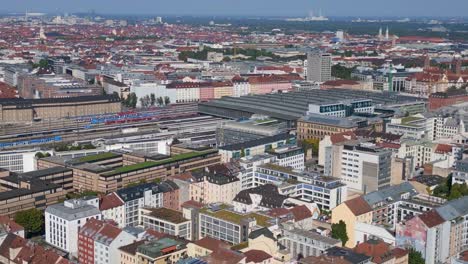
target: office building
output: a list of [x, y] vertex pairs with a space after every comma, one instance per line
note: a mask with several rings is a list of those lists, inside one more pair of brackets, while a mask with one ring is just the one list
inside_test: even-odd
[[267, 151], [267, 153], [276, 157], [275, 163], [280, 166], [285, 167], [289, 167], [295, 170], [300, 170], [298, 171], [304, 170], [305, 166], [304, 164], [305, 160], [305, 157], [303, 148], [296, 146], [285, 146], [281, 147]]
[[355, 100], [350, 100], [331, 103], [309, 104], [309, 109], [308, 114], [317, 114], [329, 116], [340, 117], [346, 117], [350, 116], [354, 114], [374, 114], [374, 108], [372, 100], [364, 99], [353, 99]]
[[325, 162], [325, 167], [331, 168], [330, 175], [339, 178], [352, 190], [365, 193], [374, 191], [389, 186], [391, 181], [391, 159], [392, 153], [390, 150], [378, 147], [373, 144], [356, 141], [342, 142], [332, 146], [332, 152]]
[[296, 258], [299, 256], [305, 257], [312, 256], [320, 256], [324, 254], [326, 250], [335, 246], [341, 246], [341, 241], [339, 240], [327, 237], [314, 232], [296, 228], [291, 224], [287, 223], [283, 223], [281, 230], [281, 237], [279, 241], [291, 254], [292, 258]]
[[168, 234], [172, 236], [179, 237], [189, 240], [192, 240], [191, 233], [192, 235], [191, 227], [192, 225], [190, 220], [184, 218], [181, 212], [166, 208], [163, 207], [159, 208], [145, 208], [139, 209], [139, 222], [144, 228], [156, 230], [158, 232]]
[[312, 51], [307, 54], [307, 80], [310, 81], [320, 82], [324, 82], [328, 81], [332, 79], [331, 74], [332, 63], [332, 59], [331, 54], [327, 53], [323, 53], [319, 51]]
[[250, 233], [251, 232], [256, 229], [272, 225], [273, 218], [257, 213], [251, 213], [243, 214], [234, 211], [225, 205], [219, 205], [213, 204], [201, 209], [199, 215], [199, 238], [210, 237], [227, 242], [232, 245], [236, 245], [243, 242], [247, 241]]
[[99, 220], [103, 218], [98, 208], [99, 206], [99, 199], [96, 197], [90, 197], [79, 200], [68, 200], [62, 203], [52, 205], [47, 207], [45, 211], [45, 239], [47, 243], [76, 257], [78, 256], [78, 231], [85, 225], [87, 221], [93, 218]]

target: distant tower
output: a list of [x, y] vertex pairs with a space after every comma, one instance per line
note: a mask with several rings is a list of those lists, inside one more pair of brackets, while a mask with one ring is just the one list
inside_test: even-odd
[[382, 33], [382, 28], [380, 27], [378, 35], [379, 40], [380, 38], [381, 40], [383, 36]]
[[388, 25], [386, 29], [385, 39], [388, 40], [389, 40], [389, 30]]
[[44, 30], [43, 26], [40, 27], [39, 38], [41, 40], [46, 40], [47, 38], [45, 34], [45, 30]]
[[430, 64], [430, 56], [428, 55], [425, 56], [424, 65], [424, 69], [429, 69], [431, 65]]
[[459, 57], [456, 61], [456, 67], [455, 71], [457, 76], [460, 76], [461, 75], [462, 63], [462, 59], [460, 58]]

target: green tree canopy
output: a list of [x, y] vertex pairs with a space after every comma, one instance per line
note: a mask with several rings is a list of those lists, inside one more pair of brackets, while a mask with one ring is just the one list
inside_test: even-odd
[[331, 229], [332, 227], [332, 231], [331, 234], [332, 238], [338, 239], [342, 241], [342, 245], [344, 246], [349, 239], [347, 233], [346, 228], [346, 224], [344, 221], [340, 220], [338, 223], [332, 224]]
[[415, 250], [416, 249], [411, 248], [409, 251], [409, 258], [408, 263], [411, 264], [425, 264], [425, 261], [420, 252]]
[[23, 226], [28, 233], [39, 233], [43, 230], [44, 219], [42, 211], [41, 211], [35, 208], [27, 210], [18, 212], [15, 217], [14, 221], [22, 226]]

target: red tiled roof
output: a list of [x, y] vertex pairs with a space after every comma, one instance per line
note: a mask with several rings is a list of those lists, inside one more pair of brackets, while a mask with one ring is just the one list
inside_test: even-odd
[[274, 208], [269, 211], [268, 214], [269, 215], [273, 217], [277, 217], [286, 215], [290, 213], [290, 211], [288, 209], [280, 207], [281, 208]]
[[448, 153], [452, 152], [452, 147], [451, 145], [443, 144], [438, 144], [435, 151], [437, 153]]
[[330, 138], [331, 142], [334, 144], [350, 140], [356, 140], [357, 138], [355, 133], [351, 131], [347, 131], [349, 132], [344, 132], [336, 134], [331, 135]]
[[4, 227], [5, 227], [6, 231], [9, 232], [13, 232], [24, 231], [24, 227], [12, 220], [7, 216], [0, 216], [0, 225]]
[[402, 248], [394, 248], [392, 251], [393, 255], [397, 258], [400, 258], [406, 256], [408, 253], [408, 251]]
[[[46, 264], [67, 264], [70, 262], [65, 259], [52, 250], [47, 249], [33, 242], [29, 241], [14, 234], [9, 233], [0, 246], [0, 255], [14, 263]], [[10, 259], [14, 256], [10, 256], [10, 249], [16, 249], [18, 253], [14, 259]]]
[[237, 264], [242, 261], [245, 257], [243, 254], [229, 249], [221, 249], [214, 252], [205, 259], [209, 263], [230, 264]]
[[228, 249], [229, 247], [230, 246], [226, 243], [222, 241], [209, 237], [205, 237], [201, 239], [194, 242], [193, 243], [199, 246], [210, 250], [214, 252], [220, 249]]
[[433, 210], [426, 212], [418, 216], [421, 220], [428, 228], [432, 228], [433, 227], [441, 224], [446, 221], [434, 210]]
[[352, 80], [331, 80], [323, 83], [324, 86], [336, 86], [351, 85], [355, 85], [359, 84], [359, 82]]
[[302, 206], [296, 206], [290, 209], [290, 210], [294, 216], [295, 221], [299, 221], [312, 217], [312, 212], [304, 205], [300, 205]]
[[244, 252], [245, 257], [246, 255], [246, 263], [252, 263], [250, 262], [257, 263], [263, 263], [263, 261], [265, 261], [271, 258], [272, 258], [272, 256], [265, 252], [261, 250], [251, 250]]
[[375, 144], [377, 145], [377, 146], [385, 148], [395, 149], [399, 149], [401, 146], [400, 144], [387, 142], [379, 142]]
[[15, 98], [19, 95], [17, 95], [17, 91], [12, 87], [5, 83], [1, 82], [0, 83], [0, 98], [6, 99], [7, 98]]
[[102, 229], [101, 229], [96, 233], [111, 239], [113, 240], [122, 232], [122, 230], [115, 226], [105, 223]]
[[355, 253], [363, 254], [367, 256], [372, 257], [372, 262], [375, 263], [383, 263], [393, 258], [393, 255], [388, 244], [383, 241], [371, 240], [372, 241], [368, 241], [358, 244], [354, 249]]
[[181, 206], [181, 207], [186, 208], [199, 208], [199, 209], [203, 207], [204, 206], [203, 203], [198, 202], [193, 200], [191, 200], [184, 202]]
[[115, 193], [111, 193], [101, 198], [99, 209], [102, 211], [125, 205], [124, 204], [124, 203]]
[[346, 201], [345, 202], [345, 203], [347, 206], [355, 216], [358, 216], [372, 211], [372, 209], [369, 205], [363, 198], [364, 197], [360, 196], [353, 199]]

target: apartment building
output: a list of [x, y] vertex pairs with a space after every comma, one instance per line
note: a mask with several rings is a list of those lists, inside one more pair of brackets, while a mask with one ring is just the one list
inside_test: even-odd
[[96, 197], [91, 197], [80, 200], [68, 200], [62, 203], [52, 205], [47, 207], [45, 211], [45, 238], [47, 243], [66, 252], [67, 252], [76, 257], [78, 256], [78, 231], [85, 225], [87, 221], [93, 218], [99, 220], [103, 218], [98, 208], [99, 206], [99, 199]]
[[457, 184], [461, 184], [468, 183], [468, 159], [462, 159], [464, 160], [457, 161], [454, 169], [452, 175], [452, 184], [459, 183]]
[[378, 147], [374, 144], [357, 141], [347, 141], [338, 143], [331, 148], [331, 155], [327, 155], [327, 159], [325, 162], [325, 168], [331, 168], [329, 175], [340, 178], [349, 188], [356, 191], [365, 193], [377, 190], [389, 186], [391, 181], [391, 161], [392, 153], [390, 150]]
[[160, 208], [145, 208], [139, 209], [138, 218], [138, 222], [145, 228], [156, 230], [158, 232], [168, 234], [172, 236], [180, 237], [188, 240], [192, 240], [191, 233], [192, 235], [191, 227], [192, 225], [190, 220], [184, 218], [182, 212], [177, 211], [162, 207]]
[[[34, 208], [40, 209], [44, 209], [48, 206], [56, 203], [63, 199], [68, 191], [63, 186], [68, 184], [58, 184], [51, 182], [42, 180], [38, 177], [29, 177], [21, 178], [17, 175], [5, 170], [0, 170], [0, 214], [4, 216], [13, 217], [17, 212]], [[48, 173], [40, 174], [44, 171], [36, 171], [35, 176], [40, 175], [49, 175], [50, 171]], [[52, 171], [52, 176], [54, 176]]]
[[215, 205], [210, 205], [200, 210], [199, 217], [199, 238], [207, 237], [211, 237], [228, 243], [234, 245], [247, 241], [250, 233], [254, 230], [263, 227], [270, 226], [273, 219], [267, 216], [257, 213], [242, 214], [234, 211], [225, 205]]
[[314, 232], [296, 228], [291, 224], [287, 223], [281, 224], [281, 238], [279, 239], [279, 243], [286, 247], [286, 250], [289, 251], [293, 259], [295, 259], [299, 256], [305, 257], [312, 256], [320, 256], [324, 254], [326, 250], [335, 246], [341, 246], [341, 241], [339, 240], [324, 236]]
[[212, 169], [207, 168], [203, 171], [193, 171], [193, 172], [175, 176], [172, 178], [176, 184], [180, 186], [182, 193], [185, 193], [185, 200], [192, 200], [206, 204], [213, 203], [230, 203], [241, 189], [241, 184], [238, 177], [229, 173], [224, 173], [220, 171], [216, 171], [213, 167]]
[[93, 218], [86, 222], [86, 224], [79, 230], [78, 239], [78, 259], [81, 264], [87, 264], [98, 263], [102, 264], [115, 263], [120, 263], [119, 248], [132, 242], [138, 238], [136, 236], [109, 223], [99, 220]]
[[155, 240], [149, 241], [137, 246], [136, 253], [136, 263], [140, 263], [144, 264], [151, 263], [177, 263], [181, 259], [185, 258], [187, 250], [186, 243], [185, 241], [178, 240], [170, 238], [163, 238]]
[[138, 210], [144, 207], [154, 208], [158, 208], [163, 206], [163, 193], [158, 189], [158, 185], [155, 183], [148, 183], [130, 187], [124, 188], [119, 190], [114, 193], [124, 204], [124, 226], [134, 226], [139, 224], [138, 217]]
[[279, 190], [281, 194], [297, 198], [304, 201], [316, 203], [321, 209], [330, 210], [332, 209], [347, 199], [347, 188], [340, 178], [331, 177], [312, 172], [302, 172], [296, 171], [273, 164], [266, 164], [262, 165], [259, 165], [253, 175], [253, 186], [259, 186], [267, 184], [272, 184], [280, 186]]

